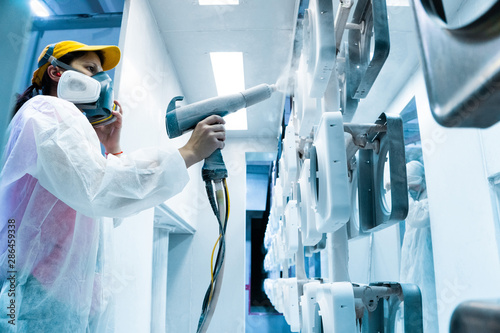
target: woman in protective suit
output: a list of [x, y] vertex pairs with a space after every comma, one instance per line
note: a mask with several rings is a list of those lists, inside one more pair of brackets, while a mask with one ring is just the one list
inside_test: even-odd
[[429, 333], [438, 332], [437, 319], [437, 308], [434, 267], [433, 258], [431, 233], [428, 202], [425, 178], [425, 172], [423, 164], [415, 160], [406, 164], [407, 172], [409, 195], [409, 208], [408, 215], [406, 219], [405, 230], [401, 252], [401, 262], [400, 281], [404, 283], [412, 283], [418, 285], [421, 291], [422, 296], [424, 327], [424, 332]]
[[[129, 216], [162, 203], [182, 190], [188, 180], [187, 167], [209, 156], [215, 149], [223, 148], [225, 139], [224, 120], [217, 116], [212, 116], [199, 123], [187, 144], [178, 150], [167, 148], [146, 148], [133, 152], [122, 152], [120, 145], [120, 132], [122, 124], [122, 110], [113, 110], [99, 118], [89, 118], [90, 110], [83, 113], [83, 107], [58, 97], [65, 86], [58, 86], [63, 76], [83, 74], [96, 80], [102, 72], [114, 68], [120, 60], [120, 49], [115, 46], [89, 46], [73, 41], [63, 41], [46, 47], [39, 58], [39, 67], [33, 74], [32, 85], [19, 97], [15, 114], [9, 127], [9, 137], [2, 163], [0, 183], [0, 305], [4, 314], [0, 317], [0, 332], [97, 332], [112, 331], [113, 280], [108, 256], [113, 222], [104, 221], [104, 217], [119, 218]], [[101, 91], [107, 91], [110, 80], [100, 81]], [[105, 147], [106, 155], [102, 155], [100, 143]]]

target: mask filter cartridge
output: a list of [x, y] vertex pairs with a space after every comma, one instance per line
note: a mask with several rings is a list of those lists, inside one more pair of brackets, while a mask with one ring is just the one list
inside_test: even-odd
[[67, 70], [62, 75], [59, 81], [57, 91], [59, 97], [75, 104], [83, 112], [94, 127], [104, 126], [113, 122], [116, 120], [111, 111], [118, 107], [114, 103], [114, 95], [112, 81], [110, 77], [104, 72], [100, 72], [91, 77], [79, 72], [71, 70]]

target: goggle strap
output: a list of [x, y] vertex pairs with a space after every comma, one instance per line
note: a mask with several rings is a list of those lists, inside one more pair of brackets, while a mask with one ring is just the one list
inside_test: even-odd
[[80, 72], [80, 71], [60, 61], [56, 58], [52, 56], [49, 57], [49, 62], [54, 66], [60, 67], [67, 70], [71, 70], [75, 71]]
[[53, 56], [53, 52], [56, 45], [57, 44], [51, 44], [47, 50], [47, 51], [41, 60], [39, 61], [38, 66], [39, 68], [47, 63], [49, 63], [53, 65], [54, 66], [60, 67], [67, 70], [73, 70], [79, 72], [81, 72], [72, 67], [60, 61], [56, 58]]
[[51, 44], [44, 55], [42, 59], [38, 62], [38, 66], [39, 68], [46, 64], [48, 62], [49, 62], [50, 57], [52, 57], [54, 49], [56, 45], [57, 44]]

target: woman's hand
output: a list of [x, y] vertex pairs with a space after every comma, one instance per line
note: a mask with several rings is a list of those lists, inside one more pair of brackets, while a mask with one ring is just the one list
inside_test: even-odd
[[187, 144], [178, 150], [184, 158], [187, 168], [211, 155], [215, 150], [224, 148], [225, 134], [225, 126], [224, 128], [225, 120], [221, 117], [216, 115], [212, 115], [199, 122], [196, 126]]
[[114, 103], [118, 106], [118, 110], [112, 111], [112, 114], [117, 118], [113, 123], [100, 127], [94, 128], [101, 143], [104, 145], [106, 152], [112, 154], [121, 152], [120, 143], [120, 137], [122, 125], [122, 117], [123, 111], [121, 106], [118, 101], [115, 100]]

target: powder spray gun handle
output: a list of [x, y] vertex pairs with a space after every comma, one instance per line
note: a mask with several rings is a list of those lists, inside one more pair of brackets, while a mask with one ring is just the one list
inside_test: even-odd
[[202, 168], [202, 177], [204, 182], [211, 181], [220, 180], [224, 179], [228, 177], [228, 173], [225, 165], [223, 159], [221, 152], [221, 149], [216, 149], [210, 156], [205, 159], [204, 164]]

